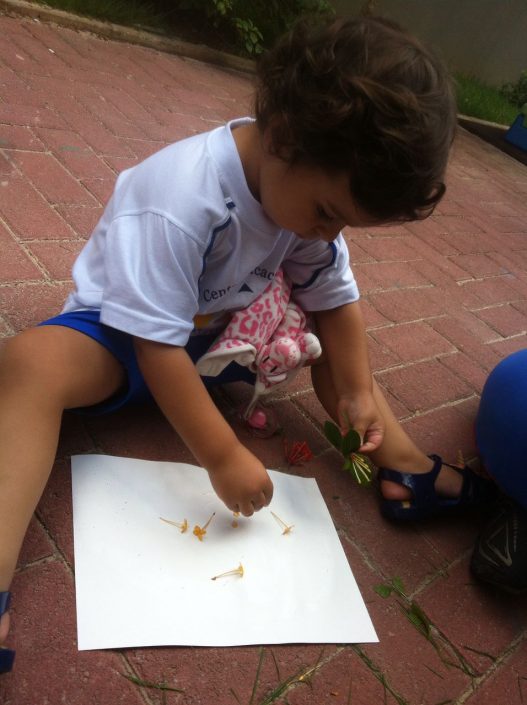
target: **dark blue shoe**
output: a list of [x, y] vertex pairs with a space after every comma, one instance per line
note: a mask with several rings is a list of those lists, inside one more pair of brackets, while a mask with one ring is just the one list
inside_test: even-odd
[[[15, 651], [10, 649], [0, 648], [0, 674], [8, 672], [12, 670], [15, 657]], [[0, 617], [9, 610], [10, 592], [0, 592]]]
[[479, 580], [506, 591], [515, 594], [527, 594], [527, 510], [522, 507], [511, 499], [503, 497], [489, 521], [482, 531], [477, 540], [471, 559], [470, 568], [473, 575]]
[[[476, 474], [467, 466], [462, 468], [443, 462], [442, 458], [436, 455], [429, 455], [434, 462], [433, 468], [427, 473], [412, 474], [388, 468], [379, 468], [377, 476], [378, 480], [386, 480], [394, 482], [411, 490], [412, 496], [409, 500], [382, 500], [380, 509], [384, 517], [398, 521], [408, 521], [421, 520], [442, 514], [459, 513], [466, 509], [483, 505], [493, 500], [497, 494], [497, 489], [494, 483]], [[463, 480], [461, 491], [458, 497], [451, 498], [440, 495], [436, 492], [435, 483], [443, 465], [450, 467], [462, 476]]]

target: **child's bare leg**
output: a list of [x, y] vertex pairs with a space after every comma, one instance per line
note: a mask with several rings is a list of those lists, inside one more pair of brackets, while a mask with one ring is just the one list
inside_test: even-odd
[[[14, 572], [19, 551], [29, 522], [45, 486], [55, 457], [63, 409], [95, 404], [107, 398], [117, 391], [124, 381], [124, 371], [121, 365], [103, 346], [80, 332], [62, 326], [44, 326], [29, 330], [7, 341], [0, 351], [0, 591], [8, 590]], [[0, 626], [0, 644], [6, 636], [9, 616], [5, 615]]]
[[[379, 409], [384, 417], [385, 425], [385, 435], [382, 445], [369, 456], [375, 465], [379, 467], [387, 467], [409, 473], [424, 473], [430, 471], [433, 465], [433, 461], [417, 447], [403, 429], [395, 417], [375, 379], [373, 379], [373, 395]], [[336, 411], [337, 399], [328, 365], [323, 360], [320, 364], [316, 364], [311, 367], [312, 380], [315, 391], [324, 408], [333, 419], [337, 419]], [[447, 496], [457, 496], [461, 491], [462, 478], [450, 468], [443, 466], [436, 483], [438, 492]], [[386, 499], [393, 499], [400, 500], [410, 498], [412, 493], [402, 485], [382, 480], [381, 485], [381, 492]]]

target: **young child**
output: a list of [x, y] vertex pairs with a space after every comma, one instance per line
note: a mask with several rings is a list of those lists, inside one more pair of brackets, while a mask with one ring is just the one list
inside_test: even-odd
[[[271, 502], [273, 487], [264, 466], [239, 440], [214, 405], [194, 365], [228, 321], [230, 313], [248, 306], [281, 268], [290, 281], [294, 299], [305, 312], [311, 311], [324, 354], [312, 368], [313, 385], [322, 404], [344, 431], [350, 423], [364, 438], [362, 449], [379, 466], [390, 466], [383, 477], [384, 513], [401, 518], [433, 513], [476, 498], [476, 482], [466, 469], [461, 473], [420, 452], [402, 431], [371, 376], [357, 288], [340, 230], [427, 217], [445, 192], [443, 179], [456, 122], [456, 108], [449, 79], [443, 66], [414, 39], [387, 21], [368, 18], [337, 22], [316, 31], [298, 27], [261, 61], [256, 101], [256, 121], [246, 118], [169, 146], [120, 176], [104, 213], [73, 269], [74, 288], [60, 315], [7, 341], [2, 352], [0, 371], [0, 590], [7, 593], [25, 532], [53, 465], [62, 413], [66, 409], [103, 414], [150, 393], [197, 460], [208, 471], [213, 488], [229, 509], [249, 516]], [[232, 364], [215, 382], [248, 379], [246, 369]], [[0, 643], [4, 642], [9, 625], [7, 611], [0, 625]]]

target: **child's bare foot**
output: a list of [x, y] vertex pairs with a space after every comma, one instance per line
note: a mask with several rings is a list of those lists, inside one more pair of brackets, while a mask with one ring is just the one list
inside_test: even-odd
[[0, 647], [3, 645], [7, 638], [9, 630], [10, 622], [9, 613], [5, 613], [0, 619]]

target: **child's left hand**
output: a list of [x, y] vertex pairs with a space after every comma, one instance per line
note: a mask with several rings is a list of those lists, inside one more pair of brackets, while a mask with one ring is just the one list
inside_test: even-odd
[[339, 424], [343, 435], [351, 428], [355, 429], [363, 440], [363, 445], [357, 450], [361, 453], [369, 453], [377, 449], [383, 441], [385, 428], [385, 423], [371, 392], [366, 391], [359, 394], [340, 397], [337, 406]]

